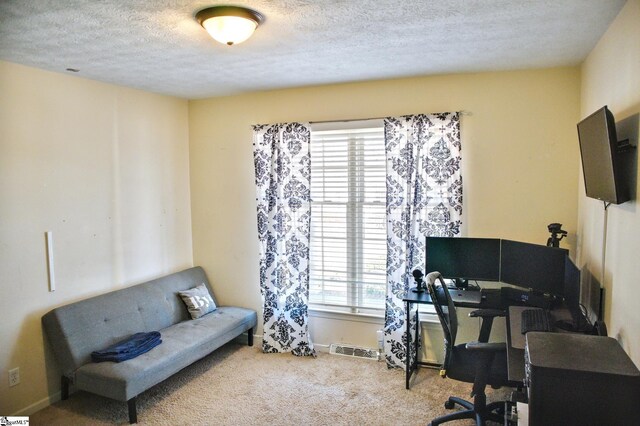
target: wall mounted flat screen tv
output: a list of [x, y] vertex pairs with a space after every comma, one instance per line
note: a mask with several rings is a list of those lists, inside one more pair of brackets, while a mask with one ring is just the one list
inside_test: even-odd
[[588, 197], [615, 204], [620, 204], [630, 199], [629, 182], [624, 170], [624, 156], [629, 153], [618, 143], [614, 117], [605, 105], [577, 124], [586, 194]]

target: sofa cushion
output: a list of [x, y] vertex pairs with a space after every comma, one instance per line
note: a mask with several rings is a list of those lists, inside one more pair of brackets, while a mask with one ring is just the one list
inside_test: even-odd
[[203, 284], [188, 290], [178, 292], [183, 301], [186, 305], [192, 319], [196, 319], [206, 314], [215, 310], [216, 306], [205, 284]]
[[106, 362], [102, 363], [88, 363], [79, 368], [75, 374], [74, 383], [78, 389], [84, 390], [117, 400], [126, 401], [167, 378], [223, 345], [257, 324], [257, 316], [254, 310], [236, 307], [220, 307], [213, 312], [198, 319], [182, 322], [161, 330], [163, 343], [150, 351], [136, 358], [119, 363]]

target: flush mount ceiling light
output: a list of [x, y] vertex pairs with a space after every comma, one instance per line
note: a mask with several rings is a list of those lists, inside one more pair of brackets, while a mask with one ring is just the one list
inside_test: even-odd
[[200, 24], [204, 27], [215, 40], [223, 44], [232, 45], [240, 43], [248, 39], [253, 33], [260, 23], [264, 20], [264, 16], [258, 12], [247, 8], [232, 6], [214, 6], [200, 11], [196, 14], [196, 18]]

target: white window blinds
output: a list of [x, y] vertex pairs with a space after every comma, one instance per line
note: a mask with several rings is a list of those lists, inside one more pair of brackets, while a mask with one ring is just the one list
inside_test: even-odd
[[386, 180], [384, 131], [381, 119], [362, 122], [332, 123], [312, 126], [311, 141], [311, 200], [310, 283], [310, 304], [340, 307], [351, 312], [359, 313], [384, 309], [386, 282], [386, 220], [385, 216]]

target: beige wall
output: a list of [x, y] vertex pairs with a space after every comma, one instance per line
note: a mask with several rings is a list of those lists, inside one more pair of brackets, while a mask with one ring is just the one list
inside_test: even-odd
[[[0, 313], [0, 414], [30, 413], [58, 396], [59, 378], [42, 335], [40, 317], [53, 307], [187, 267], [192, 265], [188, 143], [188, 101], [98, 83], [73, 76], [47, 72], [0, 61]], [[56, 291], [48, 292], [44, 231], [53, 231]], [[20, 367], [21, 384], [8, 388], [7, 369]]]
[[[5, 375], [0, 382], [0, 413], [27, 413], [47, 403], [58, 389], [58, 378], [41, 335], [40, 316], [53, 307], [195, 264], [204, 266], [221, 302], [261, 310], [258, 276], [251, 124], [290, 121], [317, 121], [375, 117], [416, 113], [461, 110], [465, 201], [465, 236], [493, 236], [545, 243], [547, 223], [560, 221], [571, 234], [564, 247], [579, 248], [581, 260], [597, 277], [601, 253], [602, 211], [582, 194], [575, 122], [606, 102], [619, 119], [639, 111], [638, 51], [632, 43], [638, 40], [638, 0], [631, 0], [582, 68], [582, 104], [580, 100], [580, 69], [570, 68], [440, 76], [283, 90], [190, 102], [0, 62], [0, 306], [4, 315], [0, 332], [0, 373], [20, 366], [22, 384], [8, 389]], [[607, 258], [608, 322], [638, 364], [638, 343], [629, 338], [640, 329], [634, 303], [640, 291], [634, 283], [638, 274], [632, 258], [640, 242], [636, 202], [611, 208]], [[319, 343], [345, 342], [375, 347], [379, 321], [352, 322], [324, 316], [311, 317], [312, 338]], [[43, 232], [53, 231], [58, 291], [48, 293]], [[425, 346], [433, 345], [437, 353], [440, 337], [428, 338]], [[580, 197], [580, 227], [577, 221]]]
[[[605, 287], [605, 320], [609, 329], [609, 335], [617, 338], [636, 364], [640, 366], [640, 267], [637, 257], [640, 252], [640, 213], [637, 190], [633, 200], [618, 206], [611, 205], [608, 210], [606, 245], [603, 280], [603, 262], [605, 218], [602, 202], [585, 197], [582, 178], [580, 173], [579, 195], [579, 240], [578, 249], [580, 265], [597, 279]], [[640, 114], [640, 0], [629, 0], [582, 66], [581, 107], [581, 119], [604, 105], [608, 105], [617, 121]]]
[[[261, 310], [258, 279], [258, 254], [251, 124], [291, 121], [318, 121], [377, 117], [393, 115], [465, 110], [461, 124], [463, 156], [465, 234], [469, 236], [510, 238], [544, 244], [548, 236], [547, 224], [560, 221], [570, 233], [569, 244], [574, 247], [577, 214], [578, 146], [575, 125], [579, 115], [579, 71], [576, 67], [543, 70], [439, 76], [264, 92], [230, 97], [189, 101], [192, 210], [194, 263], [204, 267], [213, 282], [225, 283], [217, 293], [223, 302]], [[376, 347], [376, 323], [352, 323], [313, 316], [310, 321], [312, 337], [317, 343], [343, 342]]]

